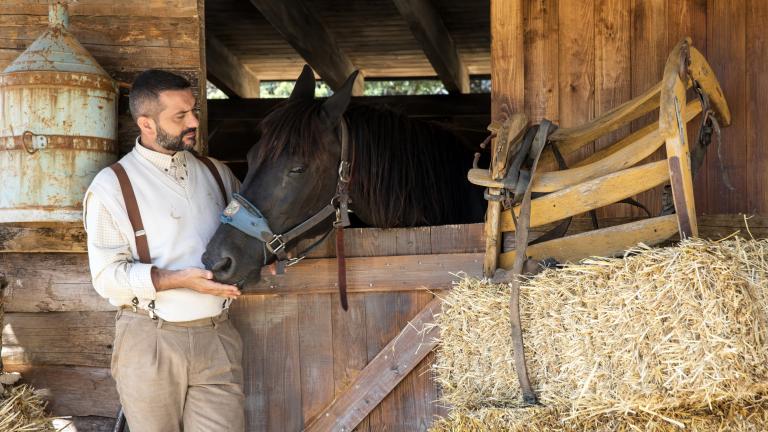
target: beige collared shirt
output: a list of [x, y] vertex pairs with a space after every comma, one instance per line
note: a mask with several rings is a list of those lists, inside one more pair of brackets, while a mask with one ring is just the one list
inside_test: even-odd
[[[134, 261], [129, 242], [118, 228], [112, 216], [95, 194], [89, 193], [84, 200], [84, 225], [86, 229], [89, 258], [94, 287], [101, 296], [108, 298], [112, 304], [125, 302], [114, 300], [136, 297], [141, 300], [155, 300], [156, 291], [151, 279], [151, 265]], [[187, 152], [179, 152], [169, 155], [153, 151], [141, 145], [137, 137], [135, 149], [138, 154], [156, 167], [159, 175], [167, 175], [189, 192], [187, 174]], [[225, 182], [229, 181], [232, 191], [239, 191], [240, 182], [230, 173], [222, 177]]]

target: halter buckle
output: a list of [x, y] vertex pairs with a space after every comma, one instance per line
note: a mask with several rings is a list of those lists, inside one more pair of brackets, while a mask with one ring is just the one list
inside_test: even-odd
[[[274, 235], [274, 237], [268, 242], [265, 244], [271, 253], [276, 255], [285, 248], [286, 244], [283, 240], [281, 235]], [[273, 245], [277, 242], [277, 246]]]

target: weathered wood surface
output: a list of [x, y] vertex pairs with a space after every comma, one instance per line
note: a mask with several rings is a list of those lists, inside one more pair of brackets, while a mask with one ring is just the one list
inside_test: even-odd
[[119, 400], [109, 368], [101, 368], [74, 366], [7, 366], [6, 371], [16, 371], [22, 373], [23, 381], [32, 385], [44, 396], [53, 415], [115, 417], [119, 408]]
[[434, 315], [440, 312], [442, 299], [434, 299], [406, 325], [400, 333], [386, 345], [366, 367], [352, 384], [349, 390], [338, 397], [313, 420], [306, 427], [305, 431], [336, 431], [340, 432], [353, 430], [403, 378], [409, 374], [417, 365], [434, 347], [439, 333], [436, 327], [430, 325], [434, 323]]
[[[0, 224], [0, 253], [87, 252], [86, 234], [81, 223], [8, 223]], [[423, 238], [430, 246], [426, 253], [452, 253], [473, 252], [482, 250], [482, 224], [467, 224], [465, 225], [448, 225], [418, 228], [425, 233]], [[346, 242], [352, 245], [352, 249], [345, 252], [347, 257], [364, 256], [380, 256], [393, 255], [383, 251], [369, 250], [364, 253], [357, 252], [355, 246], [366, 242], [371, 238], [391, 237], [395, 242], [398, 237], [405, 238], [412, 236], [413, 229], [400, 228], [392, 229], [362, 228], [350, 228], [345, 231]], [[331, 257], [335, 256], [335, 240], [329, 237], [307, 256], [311, 258]], [[298, 248], [301, 249], [314, 243], [319, 236], [299, 242]]]
[[115, 312], [53, 312], [51, 313], [6, 313], [2, 330], [2, 352], [3, 364], [8, 367], [20, 367], [25, 365], [38, 366], [74, 366], [109, 367], [114, 335]]

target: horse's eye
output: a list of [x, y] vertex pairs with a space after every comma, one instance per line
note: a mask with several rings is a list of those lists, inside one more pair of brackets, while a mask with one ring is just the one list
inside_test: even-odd
[[296, 166], [290, 170], [290, 174], [301, 174], [305, 172], [305, 167], [303, 166]]

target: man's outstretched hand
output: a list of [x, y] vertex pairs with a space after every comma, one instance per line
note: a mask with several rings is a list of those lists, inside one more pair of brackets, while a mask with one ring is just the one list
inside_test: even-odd
[[152, 280], [155, 287], [156, 291], [160, 291], [179, 288], [186, 288], [194, 290], [201, 293], [230, 298], [235, 298], [241, 295], [240, 291], [236, 286], [220, 283], [213, 280], [213, 273], [207, 270], [198, 268], [188, 268], [180, 270], [169, 270], [153, 267], [151, 271]]

